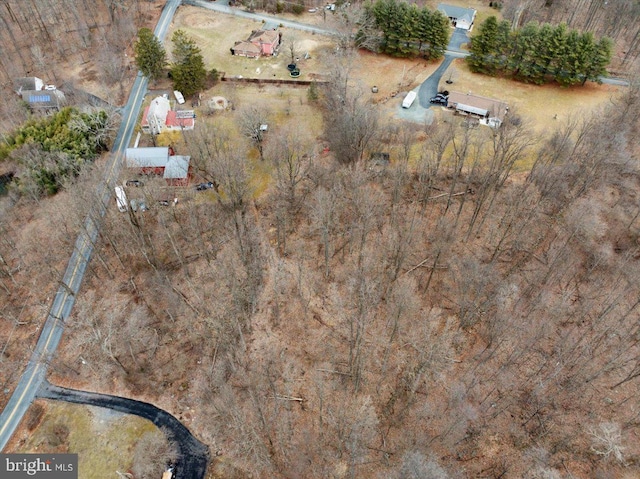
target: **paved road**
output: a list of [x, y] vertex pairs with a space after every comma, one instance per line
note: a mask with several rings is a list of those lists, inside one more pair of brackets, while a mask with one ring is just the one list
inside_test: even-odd
[[256, 20], [268, 22], [274, 22], [285, 27], [314, 33], [324, 35], [335, 35], [338, 33], [334, 30], [320, 27], [269, 15], [249, 12], [236, 7], [230, 7], [223, 3], [219, 3], [202, 0], [183, 0], [184, 4], [195, 6], [223, 13]]
[[45, 381], [38, 392], [38, 397], [80, 404], [92, 405], [142, 417], [150, 421], [159, 428], [162, 428], [168, 439], [175, 444], [178, 450], [178, 456], [173, 478], [178, 479], [202, 479], [205, 475], [209, 459], [209, 448], [195, 438], [185, 426], [175, 417], [151, 404], [144, 402], [121, 397], [76, 390], [54, 386]]
[[[97, 196], [100, 200], [90, 211], [84, 222], [83, 229], [76, 240], [73, 251], [34, 350], [22, 376], [0, 417], [0, 450], [3, 450], [20, 422], [45, 377], [48, 365], [56, 350], [62, 335], [67, 317], [69, 317], [97, 239], [101, 221], [107, 207], [113, 203], [113, 187], [120, 173], [124, 151], [130, 142], [139, 111], [147, 88], [147, 79], [138, 73], [126, 106], [123, 111], [123, 119], [112, 149], [112, 153], [106, 166], [105, 180], [97, 189]], [[155, 31], [156, 35], [162, 40], [165, 36], [172, 17], [182, 0], [167, 0]]]

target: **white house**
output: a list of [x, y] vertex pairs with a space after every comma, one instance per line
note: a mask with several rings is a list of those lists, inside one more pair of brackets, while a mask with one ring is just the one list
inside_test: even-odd
[[144, 111], [142, 118], [141, 126], [144, 133], [158, 134], [168, 130], [193, 130], [195, 123], [195, 112], [184, 110], [177, 111], [171, 110], [170, 101], [162, 95], [153, 99], [150, 105]]
[[467, 30], [471, 30], [475, 19], [476, 13], [475, 9], [461, 7], [444, 4], [439, 4], [436, 9], [442, 13], [447, 17], [448, 17], [453, 27]]

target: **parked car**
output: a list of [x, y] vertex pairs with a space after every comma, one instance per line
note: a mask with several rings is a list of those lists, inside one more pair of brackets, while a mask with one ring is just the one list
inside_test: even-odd
[[180, 104], [184, 104], [185, 102], [184, 96], [183, 95], [180, 91], [176, 90], [174, 91], [174, 95], [179, 105]]
[[430, 99], [430, 103], [437, 104], [444, 106], [447, 106], [448, 104], [448, 99], [445, 97], [439, 96], [435, 96]]
[[144, 186], [144, 183], [142, 181], [138, 180], [129, 180], [127, 181], [126, 182], [126, 186], [132, 186], [139, 187]]
[[159, 200], [158, 203], [161, 206], [169, 206], [170, 203], [169, 200]]
[[197, 191], [201, 191], [213, 188], [214, 184], [212, 182], [209, 182], [205, 183], [201, 183], [195, 186]]

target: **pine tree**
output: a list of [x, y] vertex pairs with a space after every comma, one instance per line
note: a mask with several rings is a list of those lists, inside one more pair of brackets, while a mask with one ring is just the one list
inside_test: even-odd
[[181, 91], [185, 97], [193, 95], [204, 88], [207, 74], [200, 48], [196, 45], [195, 41], [191, 38], [182, 30], [177, 30], [172, 37], [173, 48], [172, 53], [174, 61], [171, 66], [171, 72], [175, 90]]
[[534, 22], [530, 22], [514, 34], [513, 41], [514, 44], [512, 53], [509, 60], [508, 68], [514, 78], [521, 80], [525, 82], [535, 81], [536, 73], [534, 67], [536, 63], [537, 49], [540, 36], [540, 28], [538, 24]]
[[150, 79], [155, 80], [159, 78], [166, 64], [166, 52], [163, 46], [159, 40], [149, 28], [141, 28], [138, 32], [138, 38], [134, 45], [135, 57], [135, 61], [137, 66], [142, 73]]
[[471, 41], [470, 56], [466, 59], [472, 71], [482, 73], [491, 74], [495, 74], [495, 59], [498, 34], [498, 19], [494, 16], [490, 16], [479, 26], [477, 34], [472, 37]]

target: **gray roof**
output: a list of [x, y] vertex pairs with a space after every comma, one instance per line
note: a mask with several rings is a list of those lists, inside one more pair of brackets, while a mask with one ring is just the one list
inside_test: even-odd
[[58, 90], [38, 90], [34, 91], [21, 91], [22, 99], [32, 108], [59, 108], [61, 103], [65, 100], [64, 94]]
[[173, 156], [170, 156], [168, 161], [166, 165], [163, 177], [166, 179], [178, 179], [187, 178], [188, 174], [190, 160], [190, 156], [184, 156], [177, 155]]
[[142, 147], [140, 148], [127, 148], [126, 153], [126, 159], [127, 167], [131, 168], [158, 167], [164, 167], [168, 164], [169, 158], [169, 147]]
[[29, 91], [29, 90], [33, 91], [37, 91], [37, 82], [43, 84], [42, 80], [36, 77], [22, 77], [14, 79], [14, 87], [17, 92]]
[[461, 7], [444, 4], [439, 4], [436, 9], [444, 13], [448, 17], [458, 19], [466, 19], [470, 22], [473, 20], [476, 13], [475, 9]]
[[473, 106], [472, 106], [459, 103], [456, 106], [456, 110], [478, 115], [483, 117], [488, 116], [489, 113], [488, 110]]

